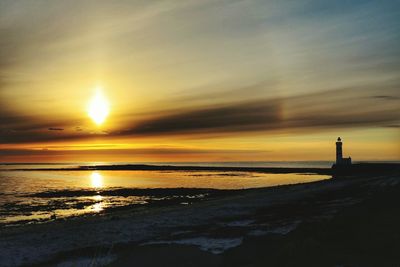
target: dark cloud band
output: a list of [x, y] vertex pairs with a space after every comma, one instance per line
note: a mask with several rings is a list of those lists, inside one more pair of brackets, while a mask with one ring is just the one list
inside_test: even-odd
[[[154, 136], [185, 136], [197, 138], [207, 138], [215, 136], [232, 136], [247, 133], [266, 133], [274, 131], [288, 131], [293, 132], [310, 131], [315, 132], [335, 128], [384, 127], [388, 125], [397, 125], [400, 120], [400, 105], [397, 91], [393, 89], [386, 90], [390, 98], [381, 98], [377, 99], [372, 96], [376, 93], [374, 88], [361, 88], [351, 89], [345, 88], [295, 96], [249, 101], [197, 106], [197, 107], [155, 111], [144, 119], [137, 121], [128, 122], [124, 130], [111, 131], [106, 134], [83, 131], [76, 131], [76, 126], [71, 122], [43, 122], [31, 119], [24, 123], [23, 117], [10, 114], [4, 119], [0, 129], [1, 143], [17, 143], [47, 141], [99, 138], [109, 138], [125, 136], [141, 137]], [[49, 126], [54, 124], [63, 126], [63, 128]]]

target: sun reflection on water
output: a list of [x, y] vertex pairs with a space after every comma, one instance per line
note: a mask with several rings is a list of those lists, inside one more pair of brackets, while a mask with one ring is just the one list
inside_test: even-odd
[[[95, 171], [91, 174], [90, 179], [91, 177], [91, 184], [93, 188], [98, 189], [103, 187], [103, 177], [99, 172]], [[90, 209], [94, 212], [99, 212], [103, 210], [103, 201], [102, 203], [103, 198], [101, 195], [97, 195], [92, 198], [96, 201], [100, 201], [90, 207]]]
[[96, 201], [102, 201], [103, 199], [103, 197], [101, 195], [97, 195], [92, 198]]
[[103, 203], [101, 202], [97, 202], [99, 203], [95, 203], [91, 208], [94, 212], [99, 212], [103, 210]]
[[103, 178], [101, 174], [95, 171], [91, 175], [91, 183], [92, 187], [97, 188], [102, 188], [103, 186]]

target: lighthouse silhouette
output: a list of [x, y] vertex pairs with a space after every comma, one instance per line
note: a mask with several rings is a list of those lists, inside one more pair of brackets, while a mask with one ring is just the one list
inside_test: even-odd
[[342, 148], [343, 144], [341, 139], [339, 136], [336, 142], [336, 165], [350, 165], [352, 164], [351, 159], [351, 157], [345, 158], [343, 158], [343, 152]]

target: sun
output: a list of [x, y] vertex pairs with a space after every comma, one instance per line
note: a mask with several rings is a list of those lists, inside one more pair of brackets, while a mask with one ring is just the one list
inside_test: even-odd
[[95, 94], [90, 101], [88, 107], [88, 114], [91, 119], [98, 125], [100, 125], [104, 122], [107, 117], [109, 113], [109, 105], [107, 100], [102, 93], [101, 89], [97, 89]]

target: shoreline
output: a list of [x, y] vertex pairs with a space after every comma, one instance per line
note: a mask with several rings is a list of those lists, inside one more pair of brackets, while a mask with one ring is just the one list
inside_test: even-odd
[[366, 175], [382, 173], [399, 172], [400, 170], [400, 163], [357, 163], [349, 165], [340, 165], [334, 164], [329, 168], [293, 167], [249, 167], [215, 166], [189, 166], [167, 165], [128, 164], [122, 165], [85, 165], [69, 168], [55, 168], [13, 169], [9, 169], [6, 171], [179, 171], [194, 172], [198, 171], [223, 172], [246, 172], [259, 173], [282, 174], [295, 173], [304, 174], [311, 173], [309, 174], [332, 175], [333, 177], [348, 176], [346, 175], [353, 176]]
[[157, 165], [135, 164], [130, 164], [126, 165], [96, 165], [92, 166], [88, 165], [70, 168], [43, 168], [25, 169], [11, 169], [7, 171], [15, 170], [16, 171], [93, 171], [97, 170], [118, 171], [129, 171], [127, 170], [136, 171], [208, 171], [231, 172], [243, 172], [266, 173], [276, 174], [295, 173], [307, 173], [320, 174], [331, 175], [332, 173], [331, 168], [304, 168], [300, 167], [296, 168], [278, 167], [231, 167], [203, 166], [187, 166], [165, 165]]
[[[67, 182], [70, 177], [77, 177], [71, 187], [53, 186], [42, 182], [44, 186], [31, 191], [22, 192], [4, 197], [10, 202], [0, 207], [0, 227], [14, 224], [41, 223], [58, 219], [66, 219], [90, 213], [98, 214], [115, 210], [140, 208], [144, 206], [150, 209], [154, 206], [183, 205], [191, 205], [192, 203], [236, 193], [234, 190], [242, 190], [248, 188], [268, 187], [281, 184], [292, 184], [332, 178], [328, 175], [300, 174], [259, 174], [252, 172], [233, 172], [211, 171], [203, 173], [202, 171], [159, 171], [153, 181], [154, 171], [139, 171], [137, 183], [135, 171], [122, 171], [122, 173], [115, 173], [111, 171], [99, 171], [98, 175], [104, 184], [100, 187], [93, 187], [94, 171], [84, 170], [78, 173], [65, 170], [60, 176], [57, 172], [39, 170], [35, 173], [10, 173], [11, 176], [24, 177], [29, 180], [20, 179], [20, 183], [28, 185], [43, 177], [50, 181], [59, 177]], [[87, 182], [87, 186], [74, 186], [80, 183], [80, 178]], [[24, 201], [29, 198], [33, 200], [32, 205]], [[120, 182], [111, 182], [115, 179]]]
[[51, 266], [62, 262], [76, 263], [83, 260], [99, 258], [98, 251], [102, 251], [101, 256], [110, 256], [109, 261], [105, 258], [104, 265], [111, 264], [121, 265], [132, 260], [132, 255], [140, 255], [144, 250], [150, 253], [163, 253], [159, 251], [168, 251], [179, 255], [180, 251], [190, 249], [189, 253], [200, 254], [214, 260], [228, 255], [231, 250], [240, 249], [249, 239], [274, 236], [283, 238], [303, 225], [312, 222], [323, 223], [332, 219], [343, 209], [363, 202], [376, 192], [391, 188], [398, 188], [398, 173], [360, 178], [332, 179], [308, 183], [273, 187], [241, 190], [232, 194], [198, 202], [189, 205], [158, 207], [135, 210], [129, 209], [113, 212], [104, 215], [81, 217], [69, 220], [58, 220], [48, 223], [13, 227], [0, 229], [0, 261], [6, 266], [20, 266], [24, 265]]

